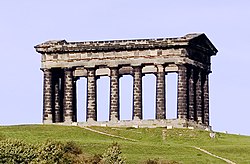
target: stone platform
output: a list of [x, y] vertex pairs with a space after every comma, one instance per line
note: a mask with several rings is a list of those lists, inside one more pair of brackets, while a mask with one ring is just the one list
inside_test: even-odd
[[190, 121], [182, 119], [151, 119], [147, 120], [130, 120], [110, 121], [96, 121], [92, 120], [85, 122], [59, 123], [55, 123], [53, 124], [66, 125], [70, 125], [83, 127], [90, 126], [112, 127], [123, 127], [142, 128], [158, 128], [158, 127], [170, 129], [177, 128], [199, 129], [204, 130], [211, 130], [211, 126], [208, 126], [204, 124], [198, 124], [194, 121]]

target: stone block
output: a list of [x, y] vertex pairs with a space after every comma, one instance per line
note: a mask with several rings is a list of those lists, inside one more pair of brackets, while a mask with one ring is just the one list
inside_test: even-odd
[[135, 128], [139, 128], [139, 126], [138, 125], [134, 125], [131, 127]]
[[78, 69], [80, 70], [75, 70], [73, 75], [76, 77], [86, 77], [87, 75], [87, 70], [85, 69]]
[[107, 124], [102, 124], [99, 126], [103, 127], [107, 127]]
[[172, 125], [168, 125], [167, 128], [168, 129], [173, 129], [173, 126]]
[[108, 68], [99, 68], [98, 70], [97, 68], [95, 75], [98, 76], [110, 76], [110, 69]]
[[153, 65], [149, 65], [151, 66], [144, 66], [142, 69], [142, 73], [145, 73], [143, 74], [148, 73], [156, 73], [157, 72], [157, 68]]

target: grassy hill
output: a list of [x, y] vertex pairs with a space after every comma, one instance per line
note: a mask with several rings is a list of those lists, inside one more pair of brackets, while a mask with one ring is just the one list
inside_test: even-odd
[[[119, 128], [97, 127], [91, 127], [91, 129], [97, 130], [103, 132], [136, 140], [135, 142], [131, 141], [96, 133], [79, 127], [75, 127], [52, 125], [24, 125], [22, 126], [4, 126], [0, 127], [0, 138], [12, 138], [21, 139], [27, 142], [32, 143], [44, 142], [49, 139], [65, 142], [72, 141], [78, 144], [82, 148], [84, 152], [91, 154], [102, 154], [112, 142], [118, 142], [121, 147], [123, 156], [125, 156], [127, 163], [139, 163], [148, 159], [157, 159], [172, 160], [183, 163], [227, 163], [221, 160], [204, 153], [192, 147], [196, 146], [206, 150], [214, 154], [228, 159], [237, 163], [250, 163], [250, 136], [231, 135], [231, 134], [216, 133], [216, 137], [212, 140], [209, 136], [209, 132], [205, 131], [185, 129], [171, 129], [167, 130], [163, 128], [141, 128], [137, 129], [133, 128]], [[162, 130], [166, 130], [166, 137], [163, 141]]]

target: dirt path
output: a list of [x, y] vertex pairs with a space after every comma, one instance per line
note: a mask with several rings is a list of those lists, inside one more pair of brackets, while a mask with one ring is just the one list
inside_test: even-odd
[[116, 138], [118, 138], [129, 141], [135, 142], [139, 141], [134, 139], [128, 138], [126, 138], [124, 137], [111, 134], [99, 131], [86, 127], [81, 127], [83, 128], [90, 131], [104, 135]]
[[[96, 130], [86, 127], [81, 127], [83, 128], [90, 131], [100, 134], [112, 137], [121, 139], [134, 142], [135, 142], [139, 141], [134, 139], [124, 137], [111, 134], [103, 132]], [[195, 146], [192, 147], [207, 154], [214, 157], [222, 160], [230, 164], [236, 164], [236, 163], [230, 160], [216, 155], [209, 152], [208, 151]]]
[[222, 160], [230, 164], [237, 164], [235, 162], [231, 161], [228, 159], [215, 155], [205, 150], [195, 146], [192, 147], [203, 152], [209, 155]]

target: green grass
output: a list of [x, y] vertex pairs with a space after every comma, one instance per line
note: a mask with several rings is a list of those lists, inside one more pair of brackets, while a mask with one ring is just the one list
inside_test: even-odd
[[220, 133], [216, 133], [216, 138], [212, 139], [209, 136], [209, 132], [197, 130], [179, 129], [171, 129], [166, 131], [166, 140], [163, 141], [162, 136], [162, 130], [167, 130], [162, 128], [141, 128], [137, 129], [133, 128], [119, 128], [97, 127], [91, 127], [92, 129], [137, 140], [137, 142], [133, 142], [120, 139], [99, 134], [77, 127], [50, 125], [24, 125], [22, 126], [4, 126], [0, 127], [0, 138], [14, 138], [21, 139], [27, 142], [32, 143], [44, 142], [49, 139], [65, 142], [70, 141], [76, 142], [83, 150], [85, 152], [89, 154], [102, 154], [107, 148], [114, 141], [119, 143], [124, 156], [126, 157], [127, 163], [139, 163], [148, 159], [155, 159], [155, 158], [167, 160], [173, 160], [182, 163], [192, 164], [195, 163], [226, 163], [223, 161], [213, 157], [193, 148], [192, 146], [198, 146], [212, 153], [231, 160], [237, 163], [250, 163], [250, 137], [246, 136], [233, 135]]

